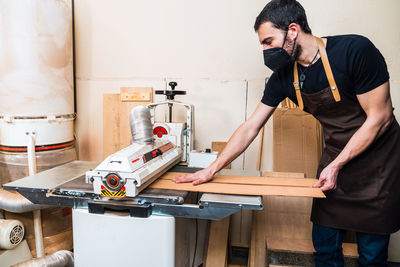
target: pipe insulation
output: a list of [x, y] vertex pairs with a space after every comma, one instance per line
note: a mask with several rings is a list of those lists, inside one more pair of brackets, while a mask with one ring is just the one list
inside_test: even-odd
[[131, 110], [129, 119], [132, 136], [132, 142], [145, 143], [151, 143], [154, 141], [153, 134], [153, 126], [151, 122], [151, 117], [150, 110], [143, 106], [137, 106]]
[[49, 207], [50, 206], [34, 204], [20, 194], [16, 192], [12, 192], [1, 189], [0, 190], [0, 209], [15, 213], [21, 213], [28, 212], [32, 211]]
[[72, 267], [74, 266], [74, 262], [73, 253], [70, 251], [65, 250], [61, 250], [54, 253], [41, 258], [37, 258], [19, 263], [15, 265], [12, 265], [12, 267]]

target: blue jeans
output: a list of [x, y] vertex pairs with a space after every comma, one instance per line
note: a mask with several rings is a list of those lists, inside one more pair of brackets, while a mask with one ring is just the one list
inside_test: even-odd
[[[330, 266], [339, 267], [344, 267], [344, 257], [342, 251], [342, 244], [344, 235], [346, 231], [314, 224], [313, 226], [312, 237], [315, 250], [315, 267], [326, 267]], [[374, 267], [387, 266], [388, 248], [390, 235], [364, 234], [366, 233], [356, 233], [359, 257], [358, 260], [358, 266], [367, 267]]]

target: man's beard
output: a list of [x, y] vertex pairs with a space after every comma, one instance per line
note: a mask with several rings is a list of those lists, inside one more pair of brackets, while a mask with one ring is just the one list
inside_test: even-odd
[[295, 45], [295, 46], [294, 50], [295, 49], [292, 56], [292, 60], [294, 61], [298, 61], [299, 58], [302, 52], [302, 48], [301, 45]]
[[287, 40], [286, 42], [286, 46], [287, 46], [289, 51], [291, 51], [290, 55], [293, 62], [298, 60], [302, 52], [302, 48], [301, 45], [298, 44], [294, 41], [296, 40]]

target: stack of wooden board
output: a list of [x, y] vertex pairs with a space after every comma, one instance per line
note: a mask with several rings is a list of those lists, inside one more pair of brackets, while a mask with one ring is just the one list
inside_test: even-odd
[[271, 178], [251, 176], [218, 175], [217, 175], [209, 182], [194, 186], [190, 183], [175, 183], [173, 180], [176, 176], [185, 175], [185, 173], [168, 172], [161, 177], [149, 186], [150, 188], [167, 189], [202, 192], [228, 194], [252, 195], [273, 196], [311, 197], [312, 198], [325, 198], [325, 196], [319, 188], [313, 188], [312, 186], [316, 181], [315, 179], [305, 178], [301, 179], [297, 178]]

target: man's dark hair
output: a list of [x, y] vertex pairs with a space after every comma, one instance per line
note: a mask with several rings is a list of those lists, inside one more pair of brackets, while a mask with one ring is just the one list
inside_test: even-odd
[[269, 21], [277, 28], [282, 30], [287, 31], [290, 24], [295, 23], [299, 25], [304, 32], [310, 34], [312, 33], [307, 21], [307, 19], [304, 8], [302, 7], [300, 3], [294, 0], [273, 0], [268, 3], [257, 17], [254, 26], [255, 31], [257, 31], [262, 23]]

